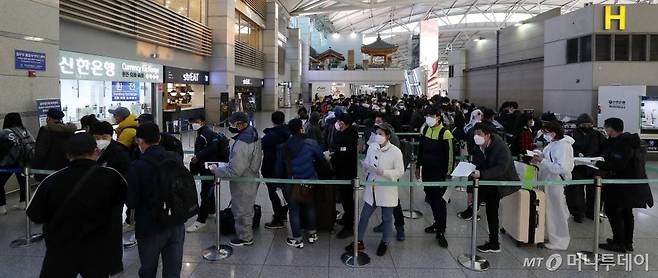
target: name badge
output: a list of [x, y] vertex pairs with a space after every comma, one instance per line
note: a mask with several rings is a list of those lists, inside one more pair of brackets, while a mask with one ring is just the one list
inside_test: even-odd
[[341, 146], [340, 151], [343, 152], [347, 151], [347, 148], [346, 147], [342, 147]]

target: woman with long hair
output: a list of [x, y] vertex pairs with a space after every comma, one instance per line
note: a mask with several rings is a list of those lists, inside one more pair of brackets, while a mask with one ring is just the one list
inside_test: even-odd
[[[3, 128], [0, 132], [0, 145], [5, 146], [5, 148], [0, 149], [0, 168], [7, 169], [20, 169], [29, 164], [33, 154], [35, 140], [27, 129], [24, 126], [20, 114], [16, 113], [9, 113], [4, 117]], [[25, 209], [26, 205], [25, 187], [26, 185], [24, 175], [20, 172], [14, 173], [8, 172], [0, 173], [0, 215], [7, 214], [6, 205], [6, 197], [4, 187], [6, 183], [12, 175], [15, 175], [19, 185], [20, 191], [19, 205], [15, 208]]]

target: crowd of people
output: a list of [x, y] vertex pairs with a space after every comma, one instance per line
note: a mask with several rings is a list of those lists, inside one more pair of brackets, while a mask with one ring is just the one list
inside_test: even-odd
[[[558, 181], [601, 177], [615, 179], [645, 179], [645, 153], [638, 135], [625, 132], [623, 122], [615, 118], [605, 120], [605, 134], [595, 128], [591, 116], [584, 114], [577, 117], [575, 129], [569, 129], [552, 114], [534, 115], [532, 111], [521, 111], [516, 102], [506, 102], [496, 111], [469, 103], [437, 96], [428, 99], [415, 96], [391, 97], [381, 94], [319, 99], [317, 95], [309, 109], [302, 106], [292, 120], [279, 110], [271, 114], [271, 127], [259, 132], [253, 124], [253, 118], [243, 112], [234, 112], [229, 119], [231, 138], [214, 131], [201, 116], [190, 119], [197, 136], [191, 161], [185, 166], [181, 141], [171, 135], [162, 132], [150, 114], [134, 115], [126, 108], [112, 109], [113, 124], [86, 115], [81, 121], [81, 130], [62, 122], [65, 113], [57, 109], [48, 110], [47, 126], [41, 127], [35, 140], [23, 125], [19, 113], [7, 113], [0, 136], [0, 168], [28, 167], [57, 171], [49, 176], [34, 176], [41, 182], [31, 202], [26, 206], [24, 177], [16, 173], [20, 186], [19, 208], [26, 208], [31, 221], [42, 224], [47, 246], [41, 277], [104, 277], [123, 272], [122, 250], [137, 245], [140, 262], [139, 277], [155, 277], [161, 258], [163, 277], [180, 277], [185, 234], [200, 231], [216, 212], [213, 181], [201, 181], [201, 192], [196, 192], [192, 175], [214, 175], [218, 177], [259, 177], [304, 180], [324, 179], [351, 180], [359, 177], [360, 169], [368, 182], [398, 182], [407, 169], [416, 179], [429, 182], [450, 180], [458, 156], [467, 156], [476, 167], [469, 178], [482, 180], [515, 181], [522, 179], [514, 168], [515, 161], [537, 167], [539, 181]], [[361, 211], [355, 212], [354, 187], [266, 183], [273, 214], [264, 227], [268, 229], [288, 229], [287, 245], [297, 248], [320, 241], [319, 231], [330, 231], [338, 224], [335, 236], [341, 239], [352, 237], [357, 224], [357, 245], [345, 246], [346, 251], [366, 249], [363, 241], [370, 218], [377, 208], [381, 208], [381, 222], [373, 231], [383, 234], [375, 254], [385, 256], [394, 231], [396, 240], [405, 241], [404, 222], [397, 187], [372, 185], [365, 186]], [[547, 230], [545, 248], [565, 251], [570, 246], [569, 217], [577, 224], [594, 217], [593, 186], [545, 186]], [[603, 207], [612, 228], [613, 237], [600, 245], [602, 249], [624, 253], [633, 251], [633, 208], [653, 207], [653, 200], [648, 183], [624, 186], [603, 186]], [[259, 223], [254, 206], [260, 182], [230, 181], [231, 210], [235, 226], [235, 236], [229, 243], [236, 247], [254, 245], [254, 229]], [[481, 252], [492, 253], [501, 252], [499, 236], [499, 206], [501, 199], [522, 189], [514, 186], [480, 186], [478, 203], [474, 204], [470, 186], [466, 206], [457, 216], [465, 220], [473, 219], [473, 206], [485, 206], [489, 235], [488, 241], [476, 248]], [[425, 187], [426, 201], [431, 208], [433, 223], [424, 232], [433, 234], [438, 247], [449, 248], [446, 236], [448, 195], [446, 187]], [[0, 173], [0, 215], [7, 214], [4, 184], [15, 173]], [[604, 157], [594, 167], [574, 163], [574, 157]], [[417, 146], [397, 136], [402, 132], [414, 133]], [[133, 230], [134, 240], [124, 241], [121, 233]], [[359, 223], [354, 223], [354, 213], [360, 213]], [[195, 216], [194, 222], [185, 228], [187, 220]], [[210, 166], [205, 162], [226, 162]]]

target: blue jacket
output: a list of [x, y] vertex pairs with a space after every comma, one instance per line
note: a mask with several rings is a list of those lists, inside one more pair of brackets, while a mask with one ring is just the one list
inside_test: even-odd
[[166, 151], [161, 145], [153, 145], [146, 150], [139, 159], [132, 162], [127, 174], [128, 188], [127, 204], [129, 208], [135, 208], [135, 233], [137, 240], [145, 237], [157, 234], [167, 228], [155, 222], [152, 204], [156, 185], [157, 170], [154, 166], [142, 158], [151, 157], [158, 161], [169, 159], [175, 160], [183, 165], [182, 159], [175, 153]]
[[261, 174], [266, 178], [276, 178], [275, 173], [275, 169], [277, 158], [277, 147], [281, 144], [285, 143], [290, 136], [290, 132], [287, 126], [275, 126], [277, 127], [268, 128], [264, 130], [265, 135], [261, 138], [261, 143], [263, 154], [263, 162], [261, 168]]
[[317, 179], [317, 174], [315, 168], [315, 163], [316, 161], [325, 159], [320, 146], [313, 140], [297, 135], [290, 137], [287, 142], [279, 147], [279, 153], [277, 161], [277, 173], [282, 177], [297, 179]]

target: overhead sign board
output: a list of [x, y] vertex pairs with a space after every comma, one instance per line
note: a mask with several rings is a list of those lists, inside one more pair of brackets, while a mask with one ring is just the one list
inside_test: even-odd
[[117, 81], [132, 81], [158, 83], [162, 83], [163, 79], [163, 69], [162, 65], [144, 62], [120, 59], [93, 55], [64, 51], [60, 51], [60, 78], [65, 79], [92, 80]]
[[205, 71], [194, 70], [171, 67], [165, 67], [165, 82], [168, 83], [198, 84], [209, 85], [209, 72]]

